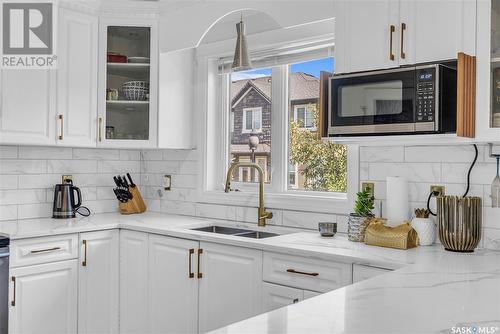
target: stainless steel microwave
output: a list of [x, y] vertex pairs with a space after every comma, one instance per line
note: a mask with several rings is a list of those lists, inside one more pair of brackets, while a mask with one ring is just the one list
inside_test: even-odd
[[456, 132], [457, 75], [456, 61], [436, 64], [424, 65], [385, 70], [334, 76], [330, 79], [329, 88], [329, 105], [328, 136], [351, 136], [405, 134], [448, 133]]

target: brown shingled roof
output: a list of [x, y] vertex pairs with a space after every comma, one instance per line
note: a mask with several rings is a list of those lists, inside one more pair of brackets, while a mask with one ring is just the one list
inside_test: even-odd
[[[290, 87], [289, 85], [291, 100], [315, 99], [319, 98], [319, 79], [311, 75], [301, 72], [299, 72], [290, 74]], [[235, 98], [240, 97], [240, 95], [244, 89], [248, 89], [248, 85], [252, 85], [256, 88], [270, 100], [271, 94], [271, 76], [265, 76], [259, 78], [234, 81], [233, 80], [231, 94], [233, 103], [235, 102]]]

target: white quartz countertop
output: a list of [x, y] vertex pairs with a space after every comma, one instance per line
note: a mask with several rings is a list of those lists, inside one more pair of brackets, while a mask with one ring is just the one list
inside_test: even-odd
[[[406, 251], [369, 246], [347, 241], [346, 237], [337, 235], [333, 238], [322, 238], [316, 232], [304, 232], [281, 227], [258, 228], [255, 224], [249, 224], [181, 216], [152, 213], [146, 213], [141, 215], [99, 214], [90, 217], [69, 220], [39, 219], [0, 222], [0, 233], [9, 235], [12, 240], [25, 238], [119, 228], [172, 236], [182, 238], [236, 245], [238, 246], [332, 260], [379, 266], [396, 270], [310, 299], [221, 328], [215, 333], [464, 333], [459, 330], [469, 330], [473, 333], [500, 333], [500, 252], [481, 250], [467, 254], [447, 252], [440, 246], [420, 247]], [[284, 235], [265, 239], [253, 239], [189, 230], [195, 227], [214, 225], [237, 226], [254, 230], [263, 230]]]

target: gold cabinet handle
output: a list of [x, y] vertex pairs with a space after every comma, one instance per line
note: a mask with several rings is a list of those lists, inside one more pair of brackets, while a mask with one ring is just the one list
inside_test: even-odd
[[31, 254], [35, 254], [40, 253], [49, 252], [59, 250], [62, 248], [60, 247], [54, 247], [52, 248], [43, 249], [37, 250], [31, 250]]
[[202, 253], [203, 255], [203, 249], [198, 249], [197, 260], [198, 267], [197, 269], [198, 273], [197, 274], [197, 278], [200, 279], [204, 276], [203, 275], [200, 270], [201, 270], [201, 265], [200, 267], [201, 259], [200, 261], [201, 255]]
[[84, 260], [82, 262], [82, 266], [86, 267], [87, 265], [87, 240], [83, 240], [82, 242], [84, 247]]
[[193, 249], [189, 249], [189, 266], [188, 273], [189, 273], [188, 277], [190, 278], [194, 278], [194, 273], [192, 271], [192, 255], [194, 254], [195, 250]]
[[12, 275], [11, 280], [13, 283], [13, 300], [11, 302], [11, 306], [16, 306], [16, 277], [13, 276]]
[[393, 52], [393, 35], [395, 31], [395, 27], [394, 25], [390, 25], [390, 43], [389, 54], [389, 58], [392, 62], [393, 61], [395, 60], [395, 56]]
[[404, 51], [404, 34], [406, 30], [406, 23], [401, 23], [401, 42], [400, 53], [401, 59], [405, 59], [406, 57], [406, 55]]
[[294, 269], [287, 269], [286, 271], [290, 273], [305, 275], [310, 276], [317, 276], [320, 274], [315, 272], [311, 273], [300, 271], [298, 271]]
[[64, 130], [64, 126], [63, 115], [58, 115], [58, 117], [60, 125], [60, 133], [58, 137], [59, 140], [63, 140]]
[[98, 141], [101, 142], [102, 140], [102, 125], [103, 121], [102, 117], [99, 117], [98, 120]]

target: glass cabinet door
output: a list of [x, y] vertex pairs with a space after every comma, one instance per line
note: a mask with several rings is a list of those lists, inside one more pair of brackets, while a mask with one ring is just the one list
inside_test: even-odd
[[500, 128], [500, 0], [491, 0], [492, 7], [491, 14], [491, 60], [492, 82], [492, 87], [491, 116], [491, 127]]
[[106, 109], [105, 118], [105, 140], [149, 140], [150, 136], [150, 78], [151, 27], [107, 26], [107, 35]]

